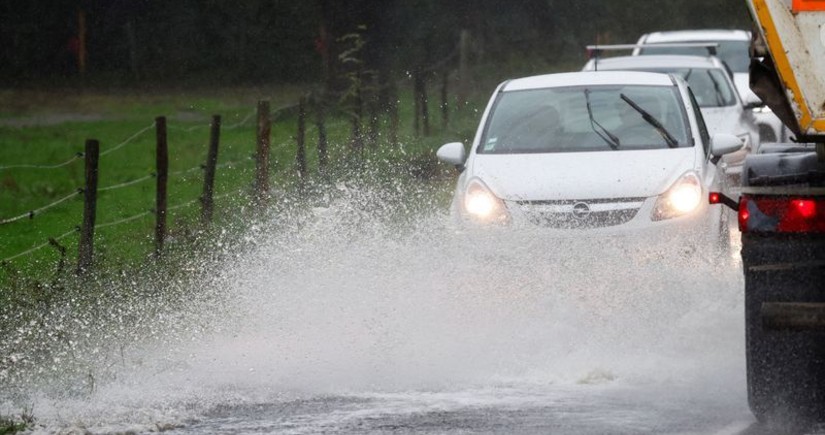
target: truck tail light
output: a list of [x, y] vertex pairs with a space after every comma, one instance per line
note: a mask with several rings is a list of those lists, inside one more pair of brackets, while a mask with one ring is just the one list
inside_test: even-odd
[[745, 195], [740, 199], [738, 214], [739, 227], [741, 232], [768, 232], [791, 233], [825, 233], [825, 198], [819, 197], [786, 197], [774, 196], [762, 197]]

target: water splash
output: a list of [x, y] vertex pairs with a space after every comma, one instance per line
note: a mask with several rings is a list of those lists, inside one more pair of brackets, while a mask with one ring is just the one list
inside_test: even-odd
[[[331, 193], [314, 197], [314, 204], [286, 200], [266, 219], [246, 230], [216, 261], [198, 261], [198, 280], [183, 279], [158, 287], [125, 279], [105, 290], [107, 297], [94, 301], [66, 301], [42, 322], [20, 330], [20, 342], [70, 351], [26, 353], [22, 348], [10, 355], [29, 364], [8, 364], [5, 381], [14, 380], [14, 394], [0, 394], [0, 414], [11, 414], [23, 404], [31, 404], [44, 432], [76, 427], [91, 431], [170, 429], [190, 425], [228, 405], [299, 404], [320, 397], [371, 397], [418, 392], [482, 391], [491, 386], [580, 388], [584, 385], [656, 385], [741, 391], [743, 380], [740, 271], [707, 252], [673, 247], [659, 240], [635, 237], [606, 239], [552, 236], [539, 229], [476, 231], [456, 228], [429, 188], [392, 183], [381, 189], [357, 183], [339, 183]], [[51, 360], [36, 359], [35, 353], [49, 354]]]

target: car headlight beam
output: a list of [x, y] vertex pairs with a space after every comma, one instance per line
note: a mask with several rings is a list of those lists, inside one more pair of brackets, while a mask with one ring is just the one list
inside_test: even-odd
[[502, 200], [497, 197], [479, 180], [475, 179], [469, 183], [464, 196], [464, 211], [473, 219], [485, 222], [493, 222], [504, 223], [509, 219], [509, 215]]
[[703, 197], [703, 190], [698, 176], [693, 172], [688, 172], [678, 179], [666, 192], [659, 196], [654, 207], [652, 220], [664, 220], [686, 215], [698, 209], [702, 203]]

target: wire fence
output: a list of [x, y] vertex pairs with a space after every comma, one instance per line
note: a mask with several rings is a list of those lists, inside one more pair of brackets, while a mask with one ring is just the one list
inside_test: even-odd
[[[40, 169], [45, 170], [54, 169], [58, 169], [69, 165], [81, 159], [86, 155], [82, 152], [77, 152], [70, 158], [63, 162], [51, 165], [45, 164], [27, 164], [29, 163], [10, 165], [6, 165], [0, 166], [0, 171], [4, 170], [21, 169]], [[100, 156], [104, 156], [116, 152], [130, 143], [148, 131], [155, 127], [155, 122], [137, 131], [123, 141], [104, 151], [100, 152]], [[233, 130], [244, 126], [254, 116], [255, 112], [253, 111], [248, 114], [239, 122], [226, 126], [222, 126], [222, 130]], [[186, 128], [174, 126], [169, 126], [170, 129], [188, 132], [192, 132], [198, 129], [208, 128], [209, 124], [205, 125], [199, 125]], [[287, 105], [276, 110], [286, 110], [294, 107], [294, 105]]]
[[117, 190], [138, 184], [147, 181], [151, 179], [156, 178], [156, 174], [152, 173], [143, 177], [129, 181], [106, 187], [98, 188], [98, 192]]
[[[79, 188], [74, 192], [48, 204], [13, 217], [0, 220], [0, 226], [12, 223], [26, 219], [34, 219], [34, 217], [41, 214], [45, 211], [53, 208], [83, 193], [83, 189]], [[99, 187], [97, 191], [102, 192], [118, 190], [142, 183], [156, 178], [158, 174], [154, 173], [132, 180], [109, 186]], [[250, 158], [246, 159], [226, 162], [216, 165], [216, 168], [235, 168], [255, 161]], [[204, 164], [187, 169], [178, 171], [169, 172], [169, 176], [179, 176], [195, 172], [204, 170]]]
[[[0, 225], [9, 224], [27, 218], [31, 218], [66, 201], [79, 193], [82, 193], [82, 188], [77, 191], [67, 196], [38, 208], [28, 211], [18, 216], [0, 220]], [[0, 166], [0, 170], [13, 169], [56, 169], [67, 166], [77, 160], [82, 159], [86, 154], [82, 152], [78, 152], [70, 159], [59, 164], [51, 165], [22, 164], [14, 165]], [[149, 130], [155, 127], [155, 122], [139, 130], [131, 135], [125, 140], [105, 151], [100, 152], [100, 156], [110, 154], [122, 148]], [[98, 188], [98, 192], [116, 190], [127, 187], [147, 181], [157, 177], [156, 172], [142, 177], [114, 185]], [[178, 176], [204, 169], [204, 165], [200, 165], [188, 169], [170, 172], [169, 176]], [[218, 168], [229, 167], [234, 167], [252, 161], [251, 159], [244, 159], [217, 165]], [[254, 113], [248, 115], [240, 122], [225, 129], [237, 128], [246, 123]]]
[[[79, 232], [79, 227], [76, 228], [55, 237], [49, 238], [49, 241], [35, 246], [24, 251], [0, 260], [0, 263], [6, 263], [33, 253], [41, 249], [53, 244], [53, 241], [61, 240], [71, 235]], [[148, 216], [152, 216], [156, 214], [155, 210], [147, 210], [137, 214], [110, 222], [95, 225], [96, 230], [113, 227], [135, 221]], [[167, 211], [172, 211], [182, 209], [197, 203], [201, 201], [201, 197], [196, 199], [184, 202], [167, 208]], [[234, 191], [215, 196], [213, 199], [221, 199], [241, 193], [243, 189]]]
[[[94, 230], [114, 227], [136, 221], [149, 216], [156, 216], [159, 228], [167, 212], [182, 209], [201, 202], [204, 209], [203, 216], [207, 216], [207, 207], [211, 207], [211, 201], [237, 194], [241, 191], [229, 192], [219, 195], [212, 195], [212, 187], [207, 187], [207, 183], [214, 183], [215, 170], [222, 168], [238, 168], [253, 162], [257, 163], [254, 181], [256, 192], [253, 202], [257, 202], [266, 197], [267, 186], [261, 188], [262, 178], [267, 179], [273, 176], [271, 171], [274, 166], [267, 157], [262, 157], [261, 152], [269, 153], [269, 139], [266, 139], [263, 148], [260, 136], [262, 131], [269, 133], [269, 124], [289, 113], [298, 114], [298, 134], [273, 146], [279, 147], [298, 142], [295, 165], [288, 165], [282, 172], [305, 176], [307, 167], [304, 140], [307, 133], [319, 135], [318, 144], [319, 171], [326, 162], [326, 127], [324, 126], [327, 108], [315, 104], [314, 95], [308, 94], [314, 100], [309, 104], [319, 109], [318, 117], [307, 126], [305, 115], [307, 96], [302, 97], [300, 103], [282, 105], [270, 111], [268, 101], [264, 106], [266, 111], [262, 113], [262, 106], [259, 101], [258, 110], [251, 111], [238, 121], [227, 125], [221, 125], [217, 116], [213, 117], [213, 123], [183, 127], [172, 124], [167, 126], [165, 118], [160, 118], [148, 125], [139, 129], [122, 141], [104, 151], [94, 152], [94, 159], [111, 155], [123, 149], [154, 128], [157, 132], [158, 152], [160, 157], [162, 135], [164, 153], [168, 152], [165, 144], [167, 129], [189, 133], [202, 129], [213, 128], [208, 147], [212, 156], [212, 140], [215, 130], [232, 130], [244, 127], [258, 114], [258, 133], [257, 154], [249, 158], [217, 163], [215, 157], [207, 157], [207, 163], [175, 171], [168, 171], [168, 159], [161, 171], [159, 158], [157, 171], [129, 180], [94, 188], [93, 193], [117, 191], [146, 183], [151, 180], [158, 180], [157, 192], [159, 212], [153, 209], [142, 211], [134, 215], [97, 225], [92, 224], [92, 232], [76, 228], [26, 250], [0, 260], [4, 263], [25, 256], [78, 232], [81, 234], [81, 244], [86, 233], [91, 233], [93, 238]], [[166, 184], [170, 178], [184, 178], [200, 171], [204, 173], [204, 195], [166, 208]], [[347, 106], [330, 109], [329, 114], [338, 115], [331, 117], [329, 125], [333, 125], [335, 129], [343, 129], [345, 125], [352, 127], [352, 139], [365, 134], [360, 132], [359, 125], [366, 125], [366, 120], [361, 118], [364, 110], [346, 111]], [[54, 201], [19, 215], [0, 220], [0, 226], [6, 225], [26, 219], [30, 220], [84, 193], [84, 189], [79, 189]], [[0, 171], [15, 169], [47, 170], [65, 167], [85, 158], [89, 165], [89, 157], [83, 152], [77, 152], [68, 160], [54, 164], [17, 164], [0, 166]], [[458, 50], [454, 52], [423, 72], [430, 72], [445, 69], [447, 64], [458, 58]], [[391, 106], [395, 107], [395, 119], [390, 115], [390, 137], [397, 141], [397, 93]], [[427, 102], [416, 101], [415, 131], [418, 135], [419, 114], [424, 116], [426, 133], [426, 110], [421, 111], [420, 105]], [[395, 89], [395, 85], [385, 85], [369, 92], [384, 92]], [[370, 126], [372, 129], [376, 115], [370, 112]], [[358, 104], [371, 106], [358, 96]], [[160, 201], [161, 185], [164, 198]], [[88, 212], [88, 197], [84, 213]], [[424, 94], [418, 88], [414, 93]], [[446, 108], [446, 96], [442, 104]], [[90, 170], [87, 166], [87, 177]]]
[[18, 258], [23, 257], [41, 249], [51, 244], [55, 241], [60, 240], [69, 236], [70, 235], [78, 232], [78, 227], [65, 233], [55, 237], [49, 239], [49, 241], [33, 247], [27, 250], [12, 256], [6, 258], [0, 261], [0, 263], [7, 263]]
[[147, 210], [145, 211], [129, 217], [120, 219], [115, 221], [102, 224], [96, 225], [96, 229], [102, 229], [110, 227], [116, 226], [136, 220], [150, 215], [154, 215], [154, 212], [151, 210]]
[[[23, 169], [40, 169], [44, 170], [57, 169], [67, 166], [85, 157], [85, 153], [81, 152], [77, 152], [69, 159], [61, 163], [51, 165], [33, 164], [20, 164], [0, 166], [0, 170]], [[101, 156], [110, 154], [122, 148], [140, 136], [147, 131], [155, 127], [154, 123], [139, 130], [125, 140], [109, 149], [100, 153]]]
[[65, 162], [53, 165], [20, 164], [16, 165], [0, 166], [0, 170], [19, 169], [19, 168], [30, 169], [55, 169], [67, 166], [75, 161], [84, 157], [84, 155], [82, 152], [78, 152], [71, 158]]
[[100, 152], [100, 156], [104, 156], [112, 153], [122, 148], [144, 133], [155, 127], [155, 123], [154, 122], [148, 126], [143, 128], [122, 142], [105, 151]]
[[31, 210], [21, 215], [6, 219], [0, 221], [0, 225], [4, 225], [28, 218], [29, 219], [33, 219], [36, 215], [40, 214], [44, 211], [50, 209], [71, 199], [84, 192], [82, 189], [78, 189], [78, 190], [53, 202], [36, 209]]
[[[246, 116], [236, 123], [224, 126], [222, 126], [222, 130], [234, 130], [243, 126], [257, 113], [254, 110], [249, 112]], [[189, 127], [179, 127], [171, 124], [168, 128], [172, 130], [187, 132], [193, 132], [200, 129], [205, 129], [210, 127], [210, 124], [202, 124]]]
[[[82, 188], [49, 203], [16, 216], [0, 220], [0, 225], [6, 225], [26, 219], [30, 220], [84, 193]], [[158, 172], [153, 172], [133, 179], [97, 188], [95, 193], [116, 191], [145, 183], [149, 181], [158, 179]], [[4, 263], [26, 256], [79, 232], [79, 227], [52, 238], [45, 242], [0, 260]], [[136, 131], [120, 142], [104, 151], [96, 153], [96, 158], [112, 154], [122, 149], [152, 129], [157, 127], [157, 121]], [[55, 169], [67, 166], [86, 157], [86, 153], [78, 152], [70, 159], [64, 162], [52, 165], [23, 164], [0, 166], [0, 170], [11, 169]], [[106, 229], [136, 221], [151, 216], [158, 216], [158, 212], [154, 209], [149, 209], [131, 216], [100, 224], [94, 225], [94, 229]], [[218, 163], [213, 162], [211, 171], [223, 168], [240, 168], [253, 162], [258, 161], [256, 156], [250, 154], [250, 157]], [[201, 164], [181, 170], [165, 172], [166, 179], [184, 178], [193, 173], [208, 171], [208, 164]], [[224, 130], [230, 130], [240, 128], [248, 124], [257, 112], [253, 110], [236, 123], [220, 127]], [[165, 212], [179, 210], [205, 201], [203, 196], [165, 208]], [[293, 110], [299, 105], [291, 104], [282, 106], [271, 112], [265, 119], [270, 122], [289, 110]], [[241, 190], [215, 195], [210, 195], [212, 201], [230, 196], [237, 196]], [[188, 132], [192, 132], [206, 126], [199, 125], [187, 128], [172, 126], [172, 129]], [[284, 146], [294, 141], [294, 137], [279, 143], [275, 146]]]

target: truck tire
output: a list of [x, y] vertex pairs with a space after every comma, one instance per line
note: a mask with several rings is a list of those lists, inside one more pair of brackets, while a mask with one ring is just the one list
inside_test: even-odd
[[810, 249], [816, 249], [817, 244], [795, 243], [787, 239], [766, 238], [743, 235], [743, 265], [745, 269], [745, 298], [746, 354], [748, 397], [750, 408], [758, 420], [765, 422], [772, 421], [795, 422], [819, 420], [825, 415], [825, 331], [769, 330], [763, 326], [762, 304], [766, 302], [825, 302], [825, 289], [823, 285], [823, 271], [822, 267], [774, 268], [770, 265], [807, 264], [812, 258]]

